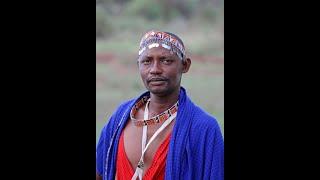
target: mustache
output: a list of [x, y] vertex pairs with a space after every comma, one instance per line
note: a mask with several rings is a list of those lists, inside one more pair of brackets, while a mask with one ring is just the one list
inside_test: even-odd
[[168, 81], [168, 79], [164, 77], [150, 77], [152, 78], [148, 78], [147, 81], [148, 83], [154, 81]]

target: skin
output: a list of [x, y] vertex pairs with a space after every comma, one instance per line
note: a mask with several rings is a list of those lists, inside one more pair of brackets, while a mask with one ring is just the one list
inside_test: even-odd
[[[137, 62], [138, 67], [142, 81], [145, 85], [146, 89], [150, 91], [149, 117], [152, 117], [165, 111], [177, 102], [179, 97], [181, 78], [183, 73], [187, 73], [191, 65], [191, 59], [186, 57], [183, 61], [174, 53], [170, 53], [170, 51], [161, 47], [155, 47], [157, 48], [147, 49], [142, 53]], [[124, 129], [124, 145], [126, 154], [134, 171], [139, 161], [141, 154], [141, 149], [142, 127], [135, 126], [129, 119]], [[151, 144], [145, 154], [144, 159], [144, 168], [143, 175], [151, 165], [156, 151], [166, 138], [171, 132], [174, 125], [174, 121], [163, 130]], [[147, 137], [147, 143], [155, 132], [163, 123], [148, 126]], [[139, 109], [135, 117], [138, 119], [143, 119], [145, 105]], [[101, 176], [97, 175], [96, 180], [102, 180]]]

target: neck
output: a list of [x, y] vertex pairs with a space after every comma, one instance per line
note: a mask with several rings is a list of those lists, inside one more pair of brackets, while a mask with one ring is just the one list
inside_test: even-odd
[[178, 89], [171, 93], [171, 94], [164, 96], [158, 96], [155, 94], [150, 93], [150, 101], [149, 108], [154, 114], [158, 114], [161, 113], [169, 108], [175, 104], [178, 101], [180, 89], [179, 87]]

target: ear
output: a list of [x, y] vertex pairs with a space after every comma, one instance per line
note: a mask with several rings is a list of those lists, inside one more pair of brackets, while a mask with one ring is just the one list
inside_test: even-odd
[[141, 59], [140, 55], [137, 59], [136, 63], [139, 70], [140, 66], [140, 59], [141, 61], [140, 57]]
[[182, 60], [182, 67], [183, 65], [182, 69], [182, 73], [187, 73], [188, 72], [191, 65], [191, 59], [190, 58], [186, 58], [183, 62]]

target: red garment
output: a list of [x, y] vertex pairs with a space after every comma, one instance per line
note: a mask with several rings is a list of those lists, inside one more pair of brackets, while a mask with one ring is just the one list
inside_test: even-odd
[[[169, 147], [170, 138], [171, 134], [170, 133], [161, 145], [160, 145], [155, 154], [151, 166], [146, 171], [146, 172], [143, 177], [143, 180], [153, 180], [151, 179], [163, 180], [165, 176], [165, 167], [167, 154]], [[134, 174], [135, 170], [131, 166], [130, 161], [129, 161], [125, 152], [124, 145], [124, 139], [123, 132], [122, 132], [119, 143], [117, 157], [116, 174], [117, 180], [130, 180]]]

